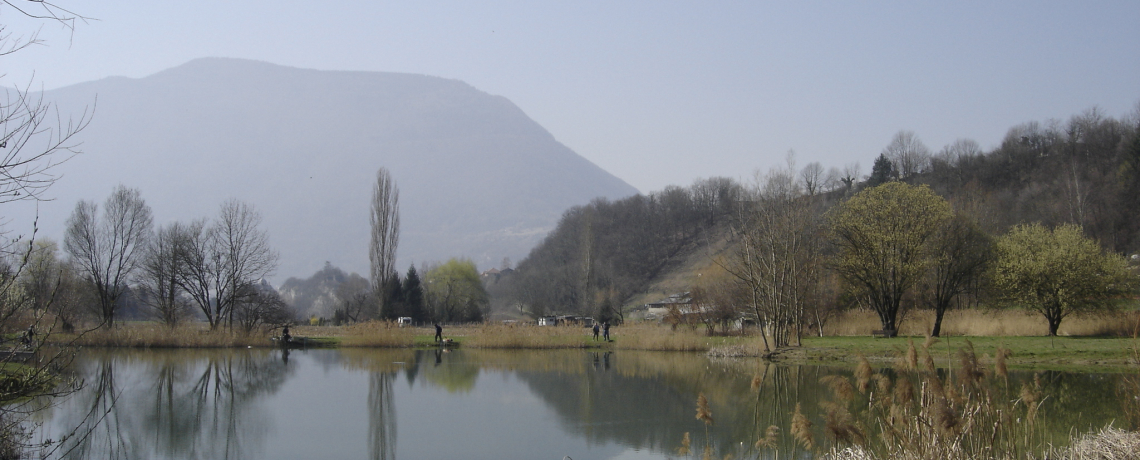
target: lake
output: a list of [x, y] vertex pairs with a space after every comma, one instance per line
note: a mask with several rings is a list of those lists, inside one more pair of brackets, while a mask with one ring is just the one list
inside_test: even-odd
[[[719, 459], [729, 452], [736, 458], [756, 458], [755, 442], [770, 424], [786, 430], [797, 402], [802, 403], [823, 442], [819, 403], [831, 395], [820, 379], [831, 374], [851, 376], [852, 368], [773, 365], [754, 358], [717, 360], [693, 353], [643, 352], [346, 349], [293, 350], [240, 349], [236, 350], [87, 350], [78, 356], [72, 372], [84, 381], [83, 388], [37, 414], [41, 426], [32, 440], [56, 439], [76, 431], [53, 456], [71, 458], [220, 459], [366, 458], [377, 459], [632, 459], [698, 458], [705, 445], [712, 443]], [[1039, 376], [1048, 394], [1049, 429], [1062, 443], [1071, 430], [1085, 431], [1125, 417], [1115, 393], [1123, 375], [1045, 372]], [[695, 418], [698, 394], [707, 396], [715, 424], [708, 426]], [[791, 457], [793, 441], [783, 436], [780, 458]], [[692, 453], [684, 457], [677, 452], [689, 432]], [[1014, 373], [1012, 387], [1033, 378], [1031, 373]], [[811, 458], [800, 450], [794, 457]]]

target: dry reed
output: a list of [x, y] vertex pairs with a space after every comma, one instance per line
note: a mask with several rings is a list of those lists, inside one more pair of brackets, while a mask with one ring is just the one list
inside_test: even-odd
[[[339, 328], [338, 335], [340, 346], [351, 347], [379, 347], [398, 348], [415, 346], [416, 328], [401, 328], [393, 321], [370, 321], [346, 326]], [[329, 334], [328, 328], [318, 327], [311, 327], [307, 328], [298, 328], [297, 334]]]
[[[948, 311], [943, 319], [941, 336], [1043, 336], [1049, 330], [1043, 316], [1019, 310], [994, 310], [962, 309]], [[1095, 316], [1079, 316], [1066, 318], [1061, 324], [1058, 334], [1064, 336], [1100, 336], [1131, 337], [1135, 315], [1133, 312], [1118, 312]], [[824, 327], [824, 336], [865, 336], [882, 327], [877, 315], [869, 310], [858, 309], [843, 313]], [[934, 313], [929, 310], [912, 310], [902, 317], [898, 324], [899, 336], [927, 336], [933, 327]]]
[[273, 345], [265, 333], [256, 333], [249, 334], [239, 331], [227, 330], [223, 328], [212, 330], [205, 323], [187, 323], [178, 325], [173, 329], [157, 323], [127, 323], [111, 328], [104, 327], [75, 336], [67, 334], [59, 334], [52, 338], [61, 343], [71, 343], [78, 346], [97, 347], [179, 348], [226, 348], [255, 346], [259, 347]]
[[[952, 373], [937, 373], [930, 367], [916, 370], [917, 354], [913, 343], [901, 354], [893, 372], [876, 372], [861, 358], [852, 378], [835, 375], [821, 377], [821, 382], [831, 389], [832, 399], [820, 403], [826, 431], [832, 442], [826, 457], [847, 459], [860, 458], [944, 459], [973, 458], [1025, 458], [1041, 451], [1046, 439], [1045, 427], [1034, 422], [1044, 399], [1039, 380], [1023, 385], [1016, 400], [1009, 397], [1004, 368], [1005, 350], [999, 351], [993, 375], [983, 368], [970, 342], [966, 341], [958, 354], [959, 368]], [[930, 362], [930, 340], [923, 347], [924, 361]]]

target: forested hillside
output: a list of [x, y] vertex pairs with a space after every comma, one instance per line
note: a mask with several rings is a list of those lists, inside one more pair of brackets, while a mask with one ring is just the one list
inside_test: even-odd
[[669, 187], [660, 192], [613, 201], [598, 199], [588, 205], [574, 207], [564, 213], [556, 229], [520, 263], [512, 274], [488, 287], [497, 308], [520, 308], [534, 315], [581, 312], [605, 319], [620, 315], [619, 307], [631, 296], [643, 289], [648, 281], [665, 271], [675, 268], [687, 252], [693, 250], [702, 237], [716, 234], [741, 198], [742, 189], [735, 181], [725, 178], [712, 178], [699, 181], [689, 188]]
[[[817, 163], [774, 170], [752, 185], [724, 178], [702, 179], [687, 188], [672, 186], [662, 191], [614, 201], [600, 200], [565, 211], [559, 224], [509, 276], [499, 277], [489, 287], [495, 309], [537, 316], [547, 314], [583, 314], [603, 318], [619, 317], [634, 297], [642, 302], [649, 287], [676, 272], [722, 264], [731, 273], [731, 264], [699, 255], [718, 253], [728, 257], [743, 251], [739, 244], [758, 223], [757, 216], [780, 214], [784, 227], [799, 225], [800, 233], [812, 233], [820, 245], [809, 250], [819, 254], [832, 254], [825, 223], [831, 208], [864, 189], [889, 180], [927, 186], [947, 201], [960, 218], [973, 222], [992, 238], [1003, 234], [1019, 223], [1041, 223], [1049, 227], [1074, 223], [1111, 253], [1134, 254], [1140, 251], [1140, 112], [1116, 120], [1093, 108], [1066, 121], [1030, 122], [1011, 128], [1001, 145], [986, 153], [973, 140], [961, 139], [935, 152], [927, 147], [911, 132], [901, 132], [885, 148], [870, 175], [862, 177], [856, 164], [826, 169]], [[812, 291], [832, 297], [814, 300], [819, 304], [856, 304], [859, 299], [841, 298], [836, 277], [824, 262], [810, 276], [818, 281]], [[774, 205], [809, 212], [794, 223], [785, 211], [771, 211]], [[730, 248], [708, 249], [716, 244]]]
[[971, 214], [990, 232], [1000, 232], [1017, 223], [1040, 222], [1048, 226], [1070, 223], [1082, 226], [1086, 233], [1114, 252], [1133, 254], [1140, 251], [1140, 143], [1137, 114], [1123, 119], [1112, 118], [1093, 108], [1066, 121], [1030, 122], [1010, 128], [1000, 147], [985, 153], [969, 140], [959, 141], [933, 156], [925, 173], [913, 178], [915, 182], [928, 184], [959, 208]]

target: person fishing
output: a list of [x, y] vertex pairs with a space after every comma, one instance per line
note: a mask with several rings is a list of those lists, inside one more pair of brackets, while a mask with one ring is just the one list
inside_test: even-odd
[[441, 326], [438, 322], [434, 324], [435, 330], [435, 335], [434, 340], [437, 342], [441, 342], [443, 341], [442, 334], [442, 328]]
[[283, 343], [288, 343], [290, 342], [292, 337], [290, 334], [288, 325], [285, 325], [282, 331], [282, 339]]
[[26, 347], [31, 348], [34, 340], [35, 333], [34, 329], [34, 325], [30, 325], [23, 338], [23, 342]]

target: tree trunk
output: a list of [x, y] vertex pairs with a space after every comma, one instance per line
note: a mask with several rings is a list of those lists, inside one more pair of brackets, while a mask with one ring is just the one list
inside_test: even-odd
[[931, 334], [932, 337], [940, 337], [940, 332], [945, 310], [946, 309], [938, 308], [936, 310], [936, 315], [934, 325]]

